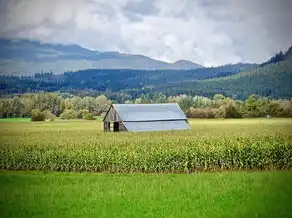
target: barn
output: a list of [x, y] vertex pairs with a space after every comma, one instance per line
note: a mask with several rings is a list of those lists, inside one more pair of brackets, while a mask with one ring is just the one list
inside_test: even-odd
[[164, 104], [112, 104], [105, 116], [103, 120], [104, 131], [109, 132], [114, 131], [112, 132], [126, 131], [133, 132], [156, 131], [179, 130], [186, 130], [191, 129], [187, 122], [187, 118], [177, 103], [166, 103]]

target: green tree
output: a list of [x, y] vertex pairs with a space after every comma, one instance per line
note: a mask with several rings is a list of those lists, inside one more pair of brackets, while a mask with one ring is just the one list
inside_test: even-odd
[[31, 121], [44, 121], [45, 119], [45, 115], [38, 109], [33, 109], [31, 112]]
[[50, 111], [48, 110], [46, 110], [42, 112], [45, 118], [45, 120], [52, 121], [54, 121], [56, 116]]
[[60, 118], [64, 120], [75, 119], [77, 118], [77, 115], [75, 111], [71, 109], [66, 109], [60, 116]]

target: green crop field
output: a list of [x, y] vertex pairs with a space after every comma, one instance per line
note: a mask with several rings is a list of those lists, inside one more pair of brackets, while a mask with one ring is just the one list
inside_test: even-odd
[[1, 131], [0, 136], [1, 143], [0, 148], [0, 169], [7, 170], [36, 170], [106, 172], [145, 172], [149, 173], [160, 172], [184, 172], [238, 170], [274, 170], [292, 169], [292, 119], [244, 119], [242, 120], [191, 120], [192, 131], [137, 133], [104, 133], [101, 128], [103, 124], [99, 121], [61, 121], [36, 123], [32, 122], [0, 122]]
[[101, 121], [65, 121], [57, 120], [53, 122], [20, 122], [2, 119], [0, 123], [0, 199], [0, 217], [292, 217], [292, 211], [290, 205], [292, 193], [292, 119], [190, 120], [191, 131], [139, 133], [103, 133]]

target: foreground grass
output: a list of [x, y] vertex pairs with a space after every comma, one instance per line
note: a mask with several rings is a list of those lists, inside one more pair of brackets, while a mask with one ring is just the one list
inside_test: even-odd
[[271, 217], [284, 218], [292, 216], [291, 202], [292, 198], [292, 172], [237, 172], [186, 174], [132, 174], [124, 175], [120, 174], [58, 173], [16, 172], [0, 172], [0, 217], [128, 217], [191, 217], [195, 218], [220, 217], [226, 218], [231, 217], [266, 218]]
[[242, 120], [191, 120], [192, 131], [136, 133], [104, 133], [101, 128], [103, 124], [99, 121], [62, 121], [34, 123], [30, 122], [8, 123], [0, 123], [1, 130], [0, 135], [0, 169], [9, 170], [36, 170], [106, 172], [182, 172], [240, 170], [274, 170], [292, 169], [292, 119], [244, 119]]

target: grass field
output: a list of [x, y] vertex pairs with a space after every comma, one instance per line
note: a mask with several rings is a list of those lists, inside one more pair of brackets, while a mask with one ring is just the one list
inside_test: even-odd
[[249, 218], [258, 217], [267, 218], [271, 217], [284, 218], [292, 217], [291, 203], [292, 199], [292, 174], [288, 172], [232, 172], [185, 174], [126, 174], [62, 173], [18, 172], [0, 172], [0, 212], [1, 217], [105, 217], [172, 217], [213, 218], [220, 217], [225, 218], [244, 217]]
[[3, 118], [1, 119], [0, 117], [0, 122], [5, 122], [3, 123], [12, 122], [29, 122], [32, 120], [29, 118]]
[[[137, 133], [103, 133], [101, 121], [61, 121], [33, 123], [28, 121], [22, 122], [7, 120], [0, 120], [0, 212], [0, 217], [201, 217], [292, 217], [292, 210], [290, 204], [292, 200], [292, 119], [242, 119], [240, 120], [190, 120], [192, 131]], [[188, 174], [188, 172], [204, 171], [205, 172]], [[76, 171], [74, 172], [53, 172], [51, 171]], [[104, 172], [114, 172], [119, 174], [109, 174]]]

